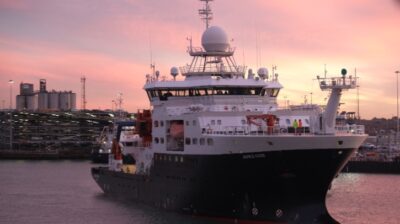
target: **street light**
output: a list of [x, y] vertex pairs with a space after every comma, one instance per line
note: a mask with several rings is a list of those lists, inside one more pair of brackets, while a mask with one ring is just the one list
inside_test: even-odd
[[399, 127], [399, 89], [398, 85], [399, 75], [400, 71], [395, 71], [397, 80], [396, 84], [397, 96], [397, 118], [396, 116], [397, 121], [397, 125], [396, 140], [396, 146], [398, 145], [398, 141]]
[[9, 80], [8, 82], [10, 85], [10, 102], [9, 109], [12, 110], [12, 88], [14, 81], [13, 80]]
[[10, 146], [10, 150], [14, 149], [13, 148], [13, 136], [12, 127], [13, 129], [12, 124], [12, 86], [14, 82], [13, 80], [9, 80], [10, 88], [10, 107], [9, 105], [10, 113], [10, 126], [9, 124], [10, 132], [10, 143], [9, 141]]

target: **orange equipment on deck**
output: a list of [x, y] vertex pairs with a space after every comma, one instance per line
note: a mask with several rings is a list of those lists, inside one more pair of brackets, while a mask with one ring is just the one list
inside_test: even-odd
[[139, 135], [142, 139], [144, 147], [145, 146], [149, 146], [152, 140], [152, 122], [151, 111], [149, 110], [144, 110], [142, 111], [138, 111], [136, 118], [136, 127], [135, 129]]
[[115, 139], [113, 139], [112, 148], [112, 154], [114, 155], [114, 159], [117, 160], [122, 160], [122, 151], [118, 141]]

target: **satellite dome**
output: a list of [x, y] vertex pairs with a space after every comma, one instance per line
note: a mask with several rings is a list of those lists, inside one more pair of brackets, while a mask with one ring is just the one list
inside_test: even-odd
[[228, 37], [224, 30], [222, 28], [215, 26], [211, 26], [205, 30], [202, 36], [202, 45], [204, 49], [208, 52], [225, 52], [229, 45]]

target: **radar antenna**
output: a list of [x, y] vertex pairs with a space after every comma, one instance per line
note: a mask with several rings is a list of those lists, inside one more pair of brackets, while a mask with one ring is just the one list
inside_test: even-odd
[[199, 14], [202, 20], [204, 20], [206, 25], [206, 29], [208, 28], [211, 20], [213, 19], [213, 15], [209, 2], [214, 1], [212, 0], [201, 0], [199, 1], [205, 2], [204, 8], [203, 9], [199, 9]]

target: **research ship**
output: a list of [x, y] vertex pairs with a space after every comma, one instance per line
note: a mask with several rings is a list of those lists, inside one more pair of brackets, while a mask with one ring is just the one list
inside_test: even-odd
[[[140, 140], [131, 152], [136, 161], [136, 168], [126, 167], [121, 162], [117, 143], [113, 151], [116, 155], [109, 167], [92, 168], [92, 176], [106, 195], [149, 205], [164, 210], [239, 223], [338, 223], [328, 212], [325, 202], [326, 194], [332, 181], [338, 174], [350, 157], [366, 138], [363, 127], [358, 125], [336, 125], [335, 120], [342, 92], [357, 87], [357, 78], [346, 74], [345, 68], [339, 77], [317, 77], [321, 90], [330, 91], [330, 96], [326, 107], [308, 104], [296, 106], [278, 107], [277, 98], [282, 87], [274, 70], [270, 74], [267, 68], [259, 68], [256, 75], [251, 70], [237, 64], [226, 33], [221, 27], [209, 25], [211, 16], [210, 0], [201, 0], [206, 5], [199, 11], [206, 22], [206, 28], [201, 38], [202, 48], [193, 47], [191, 41], [187, 51], [192, 58], [191, 63], [183, 67], [172, 67], [170, 71], [171, 79], [163, 78], [157, 70], [146, 76], [145, 90], [151, 104], [151, 109], [139, 111], [136, 117], [136, 131]], [[180, 80], [175, 79], [179, 73], [184, 77]]]

